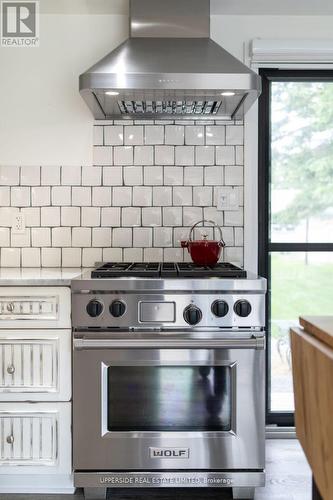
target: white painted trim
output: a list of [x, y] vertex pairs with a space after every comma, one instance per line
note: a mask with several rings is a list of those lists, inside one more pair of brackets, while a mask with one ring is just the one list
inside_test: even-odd
[[290, 40], [282, 39], [253, 39], [250, 45], [250, 56], [252, 64], [265, 63], [293, 63], [297, 65], [301, 63], [308, 63], [312, 64], [325, 63], [333, 63], [333, 39], [312, 40], [308, 39], [294, 39]]

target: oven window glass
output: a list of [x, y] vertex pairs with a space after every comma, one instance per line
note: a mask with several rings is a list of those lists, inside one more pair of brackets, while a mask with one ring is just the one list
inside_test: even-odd
[[231, 366], [175, 366], [123, 367], [113, 366], [108, 368], [108, 431], [231, 431]]

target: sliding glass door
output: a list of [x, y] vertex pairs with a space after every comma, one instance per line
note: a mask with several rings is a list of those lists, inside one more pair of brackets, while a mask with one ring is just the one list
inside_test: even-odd
[[259, 272], [268, 278], [267, 315], [268, 347], [267, 380], [267, 422], [288, 425], [292, 425], [294, 408], [289, 337], [290, 326], [298, 324], [299, 315], [322, 315], [333, 314], [333, 71], [286, 71], [265, 69], [260, 72], [263, 78], [263, 92], [259, 104]]

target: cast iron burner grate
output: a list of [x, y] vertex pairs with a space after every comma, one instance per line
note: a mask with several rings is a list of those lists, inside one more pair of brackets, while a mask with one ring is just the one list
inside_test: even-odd
[[162, 263], [105, 263], [91, 272], [91, 278], [137, 277], [158, 278], [209, 278], [213, 277], [220, 278], [246, 278], [247, 274], [246, 271], [230, 263], [219, 263], [215, 266], [198, 266], [192, 263], [171, 263], [166, 262]]

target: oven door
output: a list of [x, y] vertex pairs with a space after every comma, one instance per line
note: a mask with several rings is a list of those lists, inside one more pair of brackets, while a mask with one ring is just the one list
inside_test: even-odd
[[254, 338], [244, 332], [241, 339], [208, 337], [202, 338], [183, 338], [179, 335], [172, 338], [157, 339], [144, 334], [108, 340], [74, 339], [74, 380], [73, 397], [74, 467], [77, 471], [202, 469], [226, 470], [237, 469], [264, 469], [264, 338]]

